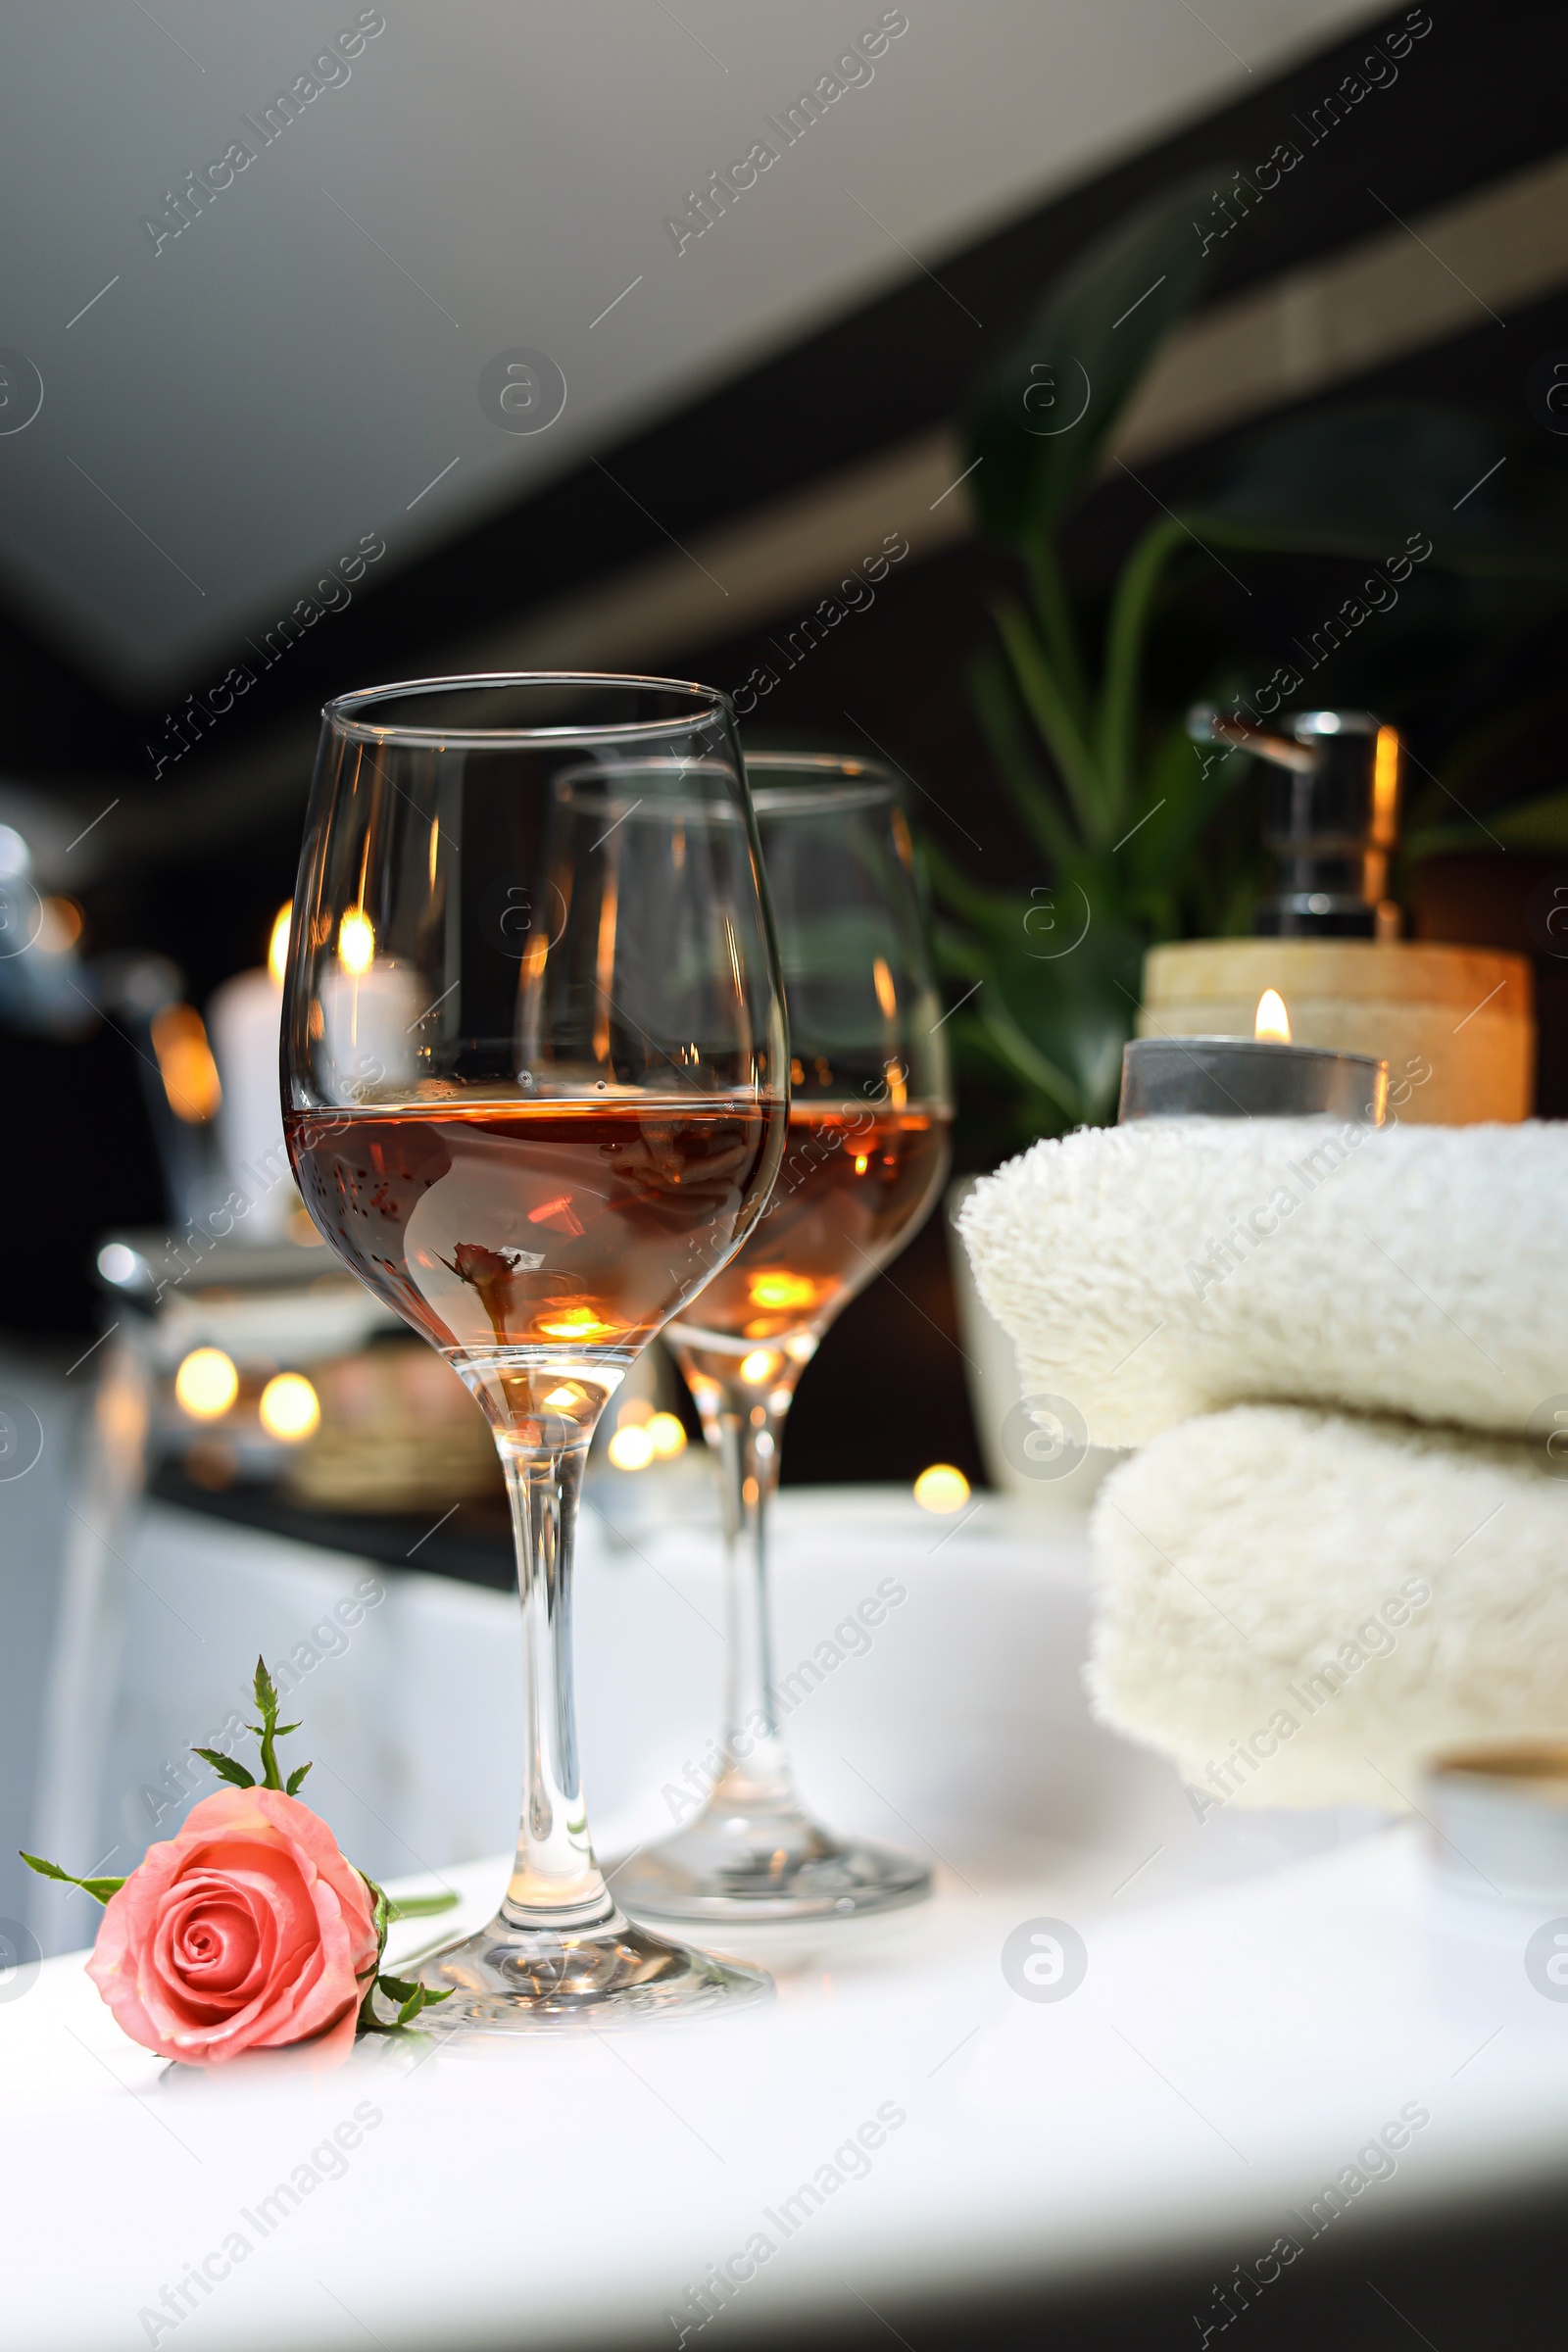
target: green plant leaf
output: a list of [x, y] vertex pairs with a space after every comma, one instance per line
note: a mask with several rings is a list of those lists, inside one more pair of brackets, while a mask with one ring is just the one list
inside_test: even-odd
[[[421, 1984], [406, 1982], [384, 1974], [373, 1979], [362, 2002], [358, 2023], [361, 2031], [390, 2034], [405, 2028], [425, 2008], [434, 2006], [452, 1997], [453, 1987], [438, 1991]], [[376, 1991], [399, 2007], [395, 2020], [384, 2020], [375, 2014], [373, 2003]]]
[[372, 1896], [372, 1923], [377, 1936], [376, 1965], [384, 1951], [390, 1913], [388, 1899], [383, 1889], [361, 1869], [359, 1874]]
[[1086, 892], [1081, 884], [1055, 891], [1054, 900], [1014, 901], [1011, 930], [992, 944], [990, 973], [971, 1006], [996, 1051], [1007, 1056], [1034, 1093], [1050, 1101], [1066, 1123], [1097, 1123], [1112, 1116], [1119, 1087], [1121, 1054], [1136, 1004], [1146, 937], [1122, 912], [1114, 876], [1103, 875]]
[[392, 1925], [402, 1920], [438, 1915], [456, 1907], [460, 1898], [456, 1891], [448, 1890], [439, 1893], [391, 1898], [387, 1902], [387, 1919]]
[[970, 664], [970, 695], [1000, 776], [1020, 816], [1048, 856], [1062, 867], [1071, 862], [1079, 843], [1034, 758], [1010, 671], [997, 647], [986, 647]]
[[193, 1746], [191, 1751], [211, 1767], [224, 1781], [243, 1789], [258, 1786], [255, 1776], [245, 1767], [220, 1750]]
[[[1210, 216], [1217, 174], [1211, 170], [1172, 185], [1087, 247], [1053, 286], [1009, 355], [983, 384], [971, 408], [967, 435], [974, 503], [986, 531], [1015, 548], [1049, 535], [1091, 475], [1111, 431], [1160, 344], [1191, 307], [1202, 282], [1202, 231], [1194, 221]], [[1087, 377], [1088, 403], [1080, 421], [1057, 433], [1041, 427], [1071, 416], [1082, 400]]]
[[1030, 535], [1025, 551], [1036, 618], [1061, 688], [1063, 700], [1079, 732], [1087, 735], [1090, 717], [1090, 690], [1081, 643], [1056, 544], [1053, 537], [1038, 531]]
[[1404, 557], [1407, 540], [1431, 542], [1424, 565], [1498, 578], [1568, 582], [1568, 479], [1533, 442], [1501, 432], [1487, 418], [1430, 404], [1360, 405], [1293, 419], [1247, 442], [1220, 492], [1183, 515], [1197, 536], [1228, 547], [1353, 558], [1376, 564]]
[[78, 1887], [103, 1905], [126, 1884], [124, 1877], [78, 1878], [67, 1872], [56, 1864], [20, 1849], [23, 1860], [32, 1871], [45, 1878]]
[[380, 1974], [377, 1980], [378, 1988], [390, 1999], [396, 2002], [407, 2001], [425, 1989], [418, 1984], [399, 1980], [388, 1974]]
[[999, 633], [1020, 694], [1050, 751], [1084, 839], [1092, 843], [1103, 836], [1108, 820], [1102, 782], [1081, 729], [1025, 612], [1015, 599], [1003, 598], [993, 608]]
[[1090, 1117], [1090, 1100], [1076, 1081], [1035, 1045], [999, 997], [995, 996], [981, 1008], [978, 1017], [997, 1054], [1049, 1100], [1071, 1124], [1085, 1123]]
[[[924, 858], [938, 896], [977, 929], [989, 934], [1010, 927], [1017, 919], [1015, 896], [995, 891], [973, 880], [936, 844], [928, 839], [922, 844]], [[977, 953], [973, 942], [951, 930], [942, 935], [954, 959], [950, 967], [968, 976], [982, 966], [971, 960]]]
[[285, 1785], [285, 1792], [292, 1796], [297, 1794], [299, 1788], [314, 1765], [308, 1762], [296, 1768], [289, 1776]]
[[1173, 910], [1163, 934], [1173, 936], [1181, 921], [1174, 907], [1183, 880], [1191, 874], [1204, 835], [1227, 801], [1256, 773], [1253, 761], [1244, 752], [1193, 744], [1183, 719], [1170, 726], [1147, 765], [1143, 797], [1159, 814], [1131, 835], [1121, 853], [1140, 890], [1158, 880], [1173, 900]]
[[1127, 809], [1133, 766], [1144, 641], [1152, 609], [1171, 556], [1190, 543], [1185, 526], [1176, 516], [1166, 516], [1151, 527], [1125, 565], [1116, 586], [1107, 626], [1105, 661], [1097, 730], [1097, 753], [1106, 800], [1118, 822]]
[[310, 1766], [299, 1769], [285, 1789], [275, 1755], [275, 1740], [299, 1731], [300, 1723], [282, 1724], [277, 1721], [280, 1705], [279, 1696], [263, 1659], [259, 1655], [253, 1685], [255, 1700], [262, 1719], [261, 1724], [248, 1726], [260, 1742], [263, 1773], [259, 1786], [292, 1794]]
[[1410, 828], [1401, 850], [1406, 862], [1415, 863], [1436, 857], [1451, 855], [1495, 855], [1509, 849], [1544, 857], [1568, 853], [1568, 788], [1559, 787], [1502, 807], [1488, 807], [1484, 820], [1452, 820]]
[[260, 1738], [264, 1785], [269, 1788], [281, 1789], [282, 1786], [275, 1755], [279, 1699], [263, 1658], [258, 1657], [254, 1686], [256, 1702], [263, 1719], [261, 1727], [252, 1727]]
[[953, 925], [939, 918], [935, 924], [933, 934], [937, 968], [941, 974], [962, 980], [972, 980], [983, 976], [988, 964], [982, 945]]
[[388, 1902], [383, 1889], [361, 1869], [359, 1874], [372, 1898], [372, 1923], [376, 1936], [376, 1954], [369, 1967], [364, 1974], [365, 1988], [358, 2015], [358, 2031], [382, 2031], [374, 2011], [374, 1996], [380, 1961], [384, 1951], [388, 1927]]

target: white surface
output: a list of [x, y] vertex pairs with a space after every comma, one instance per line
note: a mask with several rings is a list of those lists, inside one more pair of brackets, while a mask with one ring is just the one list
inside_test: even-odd
[[[1377, 13], [1362, 0], [1208, 0], [1200, 17], [1165, 0], [924, 0], [876, 64], [684, 253], [662, 223], [712, 172], [727, 170], [883, 11], [813, 0], [773, 8], [618, 0], [385, 6], [385, 30], [159, 253], [140, 224], [190, 171], [204, 167], [361, 12], [283, 0], [250, 11], [181, 0], [146, 8], [77, 0], [11, 13], [0, 117], [0, 198], [28, 233], [11, 239], [0, 344], [21, 348], [43, 377], [42, 411], [0, 448], [6, 520], [0, 558], [13, 591], [130, 688], [212, 691], [193, 665], [273, 626], [368, 534], [385, 537], [381, 578], [426, 547], [892, 284], [1034, 202], [1221, 104]], [[476, 383], [493, 354], [542, 347], [565, 373], [568, 400], [557, 424], [528, 438], [503, 431], [480, 411]], [[358, 589], [323, 579], [317, 604], [338, 610]], [[977, 333], [958, 307], [942, 305], [962, 349]], [[535, 603], [551, 583], [519, 576], [517, 604]]]
[[[122, 2038], [72, 1958], [51, 1962], [0, 2011], [0, 2094], [9, 2122], [0, 2186], [13, 2243], [28, 2248], [3, 2286], [9, 2339], [42, 2352], [150, 2341], [137, 2313], [238, 2228], [252, 2248], [190, 2318], [193, 2345], [445, 2347], [602, 2338], [670, 2344], [669, 2308], [760, 2229], [777, 2248], [725, 2317], [731, 2328], [795, 2303], [840, 2318], [932, 2288], [1110, 2270], [1176, 2242], [1212, 2244], [1217, 2274], [1265, 2250], [1291, 2217], [1412, 2101], [1432, 2118], [1356, 2204], [1380, 2217], [1561, 2164], [1568, 2151], [1568, 2009], [1532, 1991], [1520, 1960], [1535, 1915], [1429, 1906], [1412, 1837], [1316, 1815], [1196, 1819], [1158, 1763], [1087, 1724], [1076, 1678], [1086, 1631], [1082, 1539], [1014, 1536], [999, 1503], [953, 1531], [888, 1494], [787, 1495], [780, 1533], [781, 1661], [788, 1672], [887, 1576], [907, 1588], [865, 1655], [844, 1659], [790, 1718], [808, 1791], [836, 1820], [938, 1852], [938, 1899], [884, 1921], [728, 1940], [774, 1967], [779, 1998], [761, 2015], [475, 2054], [365, 2052], [336, 2077], [175, 2078]], [[475, 1836], [510, 1809], [507, 1603], [413, 1576], [369, 1614], [349, 1651], [305, 1678], [305, 1742], [422, 1843], [451, 1833], [453, 1791], [466, 1788]], [[700, 1751], [716, 1698], [715, 1562], [688, 1538], [661, 1537], [628, 1564], [589, 1542], [579, 1618], [586, 1769], [600, 1826], [659, 1827], [661, 1784]], [[344, 1563], [152, 1514], [135, 1561], [226, 1657], [202, 1665], [216, 1696], [241, 1640], [252, 1646], [364, 1574]], [[1060, 2004], [1028, 2004], [1002, 1978], [1000, 1948], [1014, 1926], [1065, 1917], [1086, 1938], [1088, 1978]], [[381, 2116], [347, 2163], [265, 2236], [241, 2219], [367, 2098]], [[766, 2218], [888, 2102], [907, 2121], [790, 2236]], [[362, 1816], [319, 1768], [308, 1788], [359, 1859]], [[476, 1920], [501, 1889], [495, 1860], [456, 1872]]]

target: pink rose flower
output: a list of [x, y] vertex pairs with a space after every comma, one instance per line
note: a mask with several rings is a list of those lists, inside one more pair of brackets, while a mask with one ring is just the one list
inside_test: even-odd
[[274, 1788], [229, 1787], [198, 1802], [173, 1840], [157, 1842], [107, 1905], [87, 1971], [127, 2036], [167, 2058], [201, 2065], [325, 2036], [346, 2055], [365, 1984], [378, 1957], [372, 1898], [364, 1879], [344, 1858], [324, 1823], [300, 1801]]

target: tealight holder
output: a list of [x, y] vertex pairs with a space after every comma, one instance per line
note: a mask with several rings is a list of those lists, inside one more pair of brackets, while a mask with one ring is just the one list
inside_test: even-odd
[[1388, 1113], [1388, 1062], [1365, 1055], [1259, 1039], [1157, 1036], [1132, 1040], [1124, 1047], [1119, 1121], [1182, 1117], [1296, 1117], [1324, 1115], [1346, 1122], [1382, 1126]]
[[1276, 988], [1268, 987], [1257, 1000], [1252, 1036], [1160, 1034], [1133, 1039], [1124, 1048], [1118, 1117], [1122, 1123], [1150, 1118], [1327, 1116], [1341, 1122], [1381, 1126], [1387, 1119], [1389, 1077], [1387, 1060], [1343, 1050], [1293, 1044], [1289, 1009]]

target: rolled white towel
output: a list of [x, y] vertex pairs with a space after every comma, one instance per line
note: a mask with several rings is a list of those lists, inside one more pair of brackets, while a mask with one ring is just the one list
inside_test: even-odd
[[1167, 1432], [1111, 1473], [1095, 1505], [1092, 1534], [1100, 1606], [1087, 1677], [1096, 1713], [1108, 1724], [1174, 1756], [1201, 1819], [1216, 1805], [1409, 1804], [1423, 1754], [1482, 1738], [1568, 1737], [1568, 1483], [1544, 1472], [1544, 1453], [1522, 1446], [1299, 1408], [1250, 1405], [1189, 1422]]
[[1525, 1433], [1537, 1408], [1568, 1389], [1568, 1125], [1364, 1128], [1318, 1119], [1143, 1121], [1040, 1143], [977, 1186], [958, 1219], [983, 1300], [1015, 1342], [1025, 1393], [1067, 1398], [1099, 1446], [1133, 1446], [1188, 1416], [1258, 1397], [1327, 1402], [1506, 1433]]

